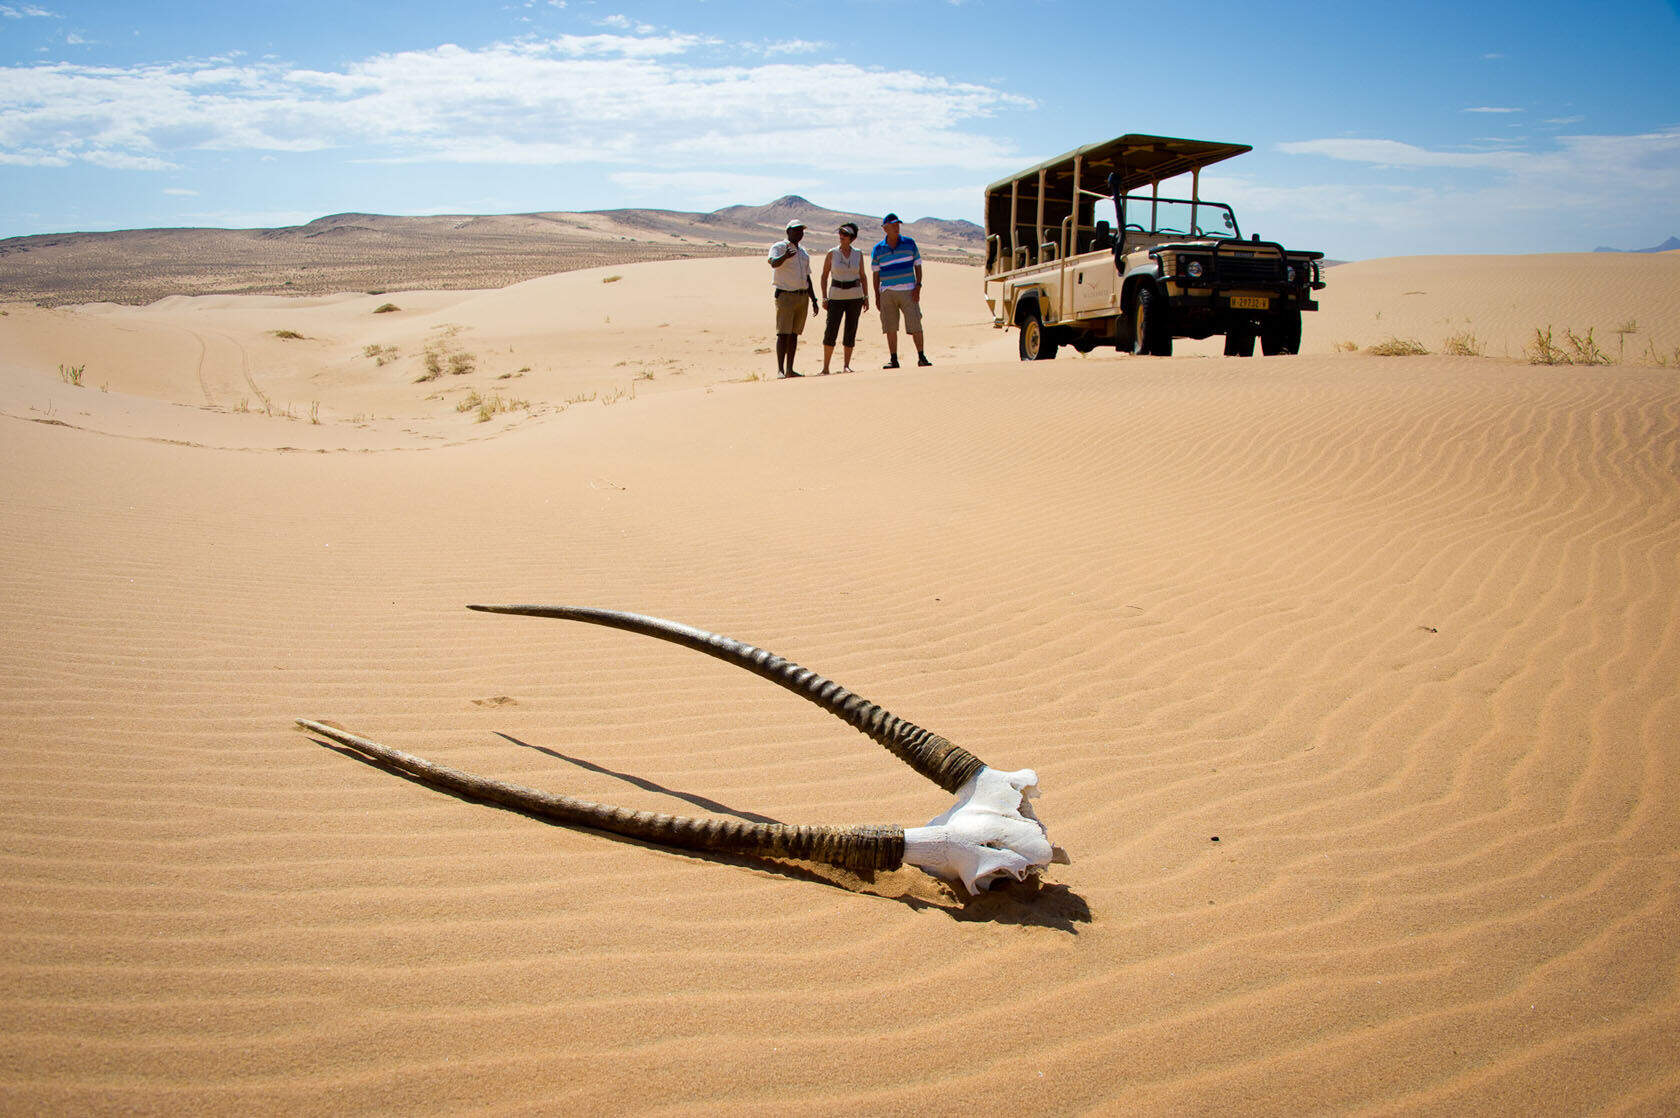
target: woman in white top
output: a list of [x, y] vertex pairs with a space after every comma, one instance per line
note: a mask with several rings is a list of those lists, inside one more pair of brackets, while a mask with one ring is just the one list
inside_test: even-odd
[[863, 253], [853, 246], [859, 229], [855, 223], [847, 222], [838, 228], [839, 245], [827, 253], [824, 260], [822, 283], [825, 296], [823, 304], [827, 311], [823, 342], [824, 348], [822, 375], [829, 375], [833, 351], [843, 322], [844, 326], [842, 372], [852, 373], [851, 363], [860, 313], [868, 307], [868, 293]]

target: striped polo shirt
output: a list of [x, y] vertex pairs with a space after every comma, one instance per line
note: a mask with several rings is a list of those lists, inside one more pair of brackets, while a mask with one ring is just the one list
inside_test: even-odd
[[879, 278], [879, 287], [884, 290], [910, 290], [916, 287], [915, 266], [921, 262], [921, 256], [914, 240], [901, 234], [897, 247], [889, 247], [885, 239], [875, 245], [871, 254], [873, 268]]

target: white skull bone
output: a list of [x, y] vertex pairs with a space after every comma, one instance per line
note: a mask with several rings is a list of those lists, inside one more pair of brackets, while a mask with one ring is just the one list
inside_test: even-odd
[[1049, 841], [1046, 829], [1032, 811], [1030, 799], [1038, 794], [1038, 777], [1032, 769], [1004, 773], [986, 766], [959, 790], [956, 804], [922, 828], [905, 828], [905, 861], [947, 881], [961, 881], [970, 894], [977, 894], [1006, 874], [1019, 881], [1042, 870], [1052, 862], [1067, 862], [1067, 855]]

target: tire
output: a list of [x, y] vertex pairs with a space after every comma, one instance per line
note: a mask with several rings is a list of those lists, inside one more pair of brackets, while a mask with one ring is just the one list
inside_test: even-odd
[[1229, 329], [1225, 336], [1224, 355], [1230, 357], [1253, 357], [1256, 337], [1252, 327], [1242, 326]]
[[1049, 360], [1055, 357], [1058, 346], [1043, 325], [1039, 311], [1034, 307], [1027, 312], [1020, 325], [1018, 341], [1020, 359], [1026, 361]]
[[1152, 286], [1143, 286], [1138, 292], [1133, 313], [1133, 337], [1132, 354], [1137, 355], [1172, 356], [1172, 335], [1165, 301]]
[[1261, 334], [1261, 344], [1263, 353], [1268, 356], [1299, 353], [1302, 328], [1301, 311], [1295, 310], [1278, 315], [1267, 320]]

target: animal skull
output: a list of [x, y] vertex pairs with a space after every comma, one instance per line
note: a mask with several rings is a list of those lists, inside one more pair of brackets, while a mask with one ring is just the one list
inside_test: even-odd
[[906, 828], [904, 861], [943, 879], [961, 882], [970, 894], [979, 894], [1006, 875], [1018, 881], [1047, 867], [1052, 861], [1067, 862], [1067, 855], [1049, 841], [1047, 830], [1033, 812], [1030, 800], [1038, 794], [1038, 775], [1031, 769], [1004, 773], [986, 766], [960, 790], [956, 804], [922, 828]]
[[298, 719], [298, 726], [442, 787], [572, 825], [579, 825], [661, 844], [718, 853], [794, 858], [860, 870], [893, 869], [907, 862], [975, 894], [1009, 876], [1018, 881], [1041, 872], [1050, 862], [1068, 862], [1067, 854], [1051, 843], [1029, 800], [1038, 794], [1035, 771], [998, 772], [950, 741], [887, 712], [841, 686], [767, 651], [687, 625], [637, 614], [584, 607], [515, 605], [467, 607], [486, 612], [569, 619], [617, 628], [681, 644], [746, 669], [801, 695], [880, 743], [922, 775], [959, 796], [955, 805], [924, 827], [906, 829], [894, 824], [840, 827], [792, 825], [715, 818], [699, 819], [618, 808], [499, 782], [442, 766], [317, 721]]

